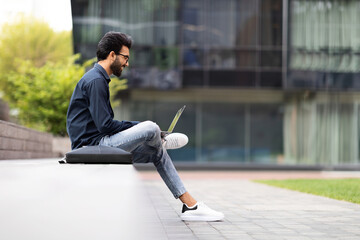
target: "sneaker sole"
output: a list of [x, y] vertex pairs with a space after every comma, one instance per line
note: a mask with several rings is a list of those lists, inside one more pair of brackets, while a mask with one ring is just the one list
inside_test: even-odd
[[181, 216], [181, 220], [186, 221], [220, 221], [224, 219], [224, 215], [223, 217], [218, 217], [202, 216]]

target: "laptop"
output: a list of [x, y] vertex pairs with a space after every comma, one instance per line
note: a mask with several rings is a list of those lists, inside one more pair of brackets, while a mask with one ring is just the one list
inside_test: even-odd
[[163, 131], [161, 132], [161, 136], [164, 137], [168, 135], [173, 132], [173, 130], [175, 127], [178, 121], [186, 106], [185, 104], [183, 107], [178, 110], [176, 114], [167, 131]]

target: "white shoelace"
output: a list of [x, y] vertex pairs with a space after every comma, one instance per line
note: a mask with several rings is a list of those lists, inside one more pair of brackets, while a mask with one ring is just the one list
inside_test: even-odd
[[165, 147], [170, 148], [170, 147], [172, 148], [177, 147], [179, 146], [178, 141], [178, 139], [174, 138], [169, 138], [171, 139], [166, 139], [165, 142]]

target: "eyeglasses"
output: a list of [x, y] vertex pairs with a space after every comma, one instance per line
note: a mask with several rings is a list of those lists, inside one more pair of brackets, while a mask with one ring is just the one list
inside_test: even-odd
[[126, 61], [126, 64], [129, 60], [129, 56], [128, 55], [124, 55], [124, 54], [119, 53], [116, 55], [120, 55], [124, 57]]

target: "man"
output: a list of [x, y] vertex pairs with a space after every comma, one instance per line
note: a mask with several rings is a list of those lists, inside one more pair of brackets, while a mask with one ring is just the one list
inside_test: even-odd
[[97, 47], [97, 55], [98, 63], [80, 79], [75, 88], [72, 96], [70, 102], [67, 115], [67, 130], [72, 143], [72, 149], [76, 149], [87, 145], [101, 145], [113, 147], [117, 147], [132, 153], [133, 157], [133, 162], [145, 163], [152, 162], [175, 198], [179, 198], [183, 204], [181, 219], [187, 221], [215, 221], [222, 220], [225, 216], [220, 212], [214, 211], [201, 202], [197, 202], [186, 190], [166, 150], [178, 148], [184, 146], [188, 141], [186, 135], [177, 133], [169, 135], [163, 138], [159, 127], [154, 122], [148, 121], [143, 122], [129, 121], [120, 121], [114, 120], [114, 114], [110, 102], [109, 88], [110, 76], [113, 74], [119, 78], [125, 67], [129, 66], [130, 50], [132, 43], [131, 39], [127, 34], [116, 32], [108, 32], [100, 41]]

